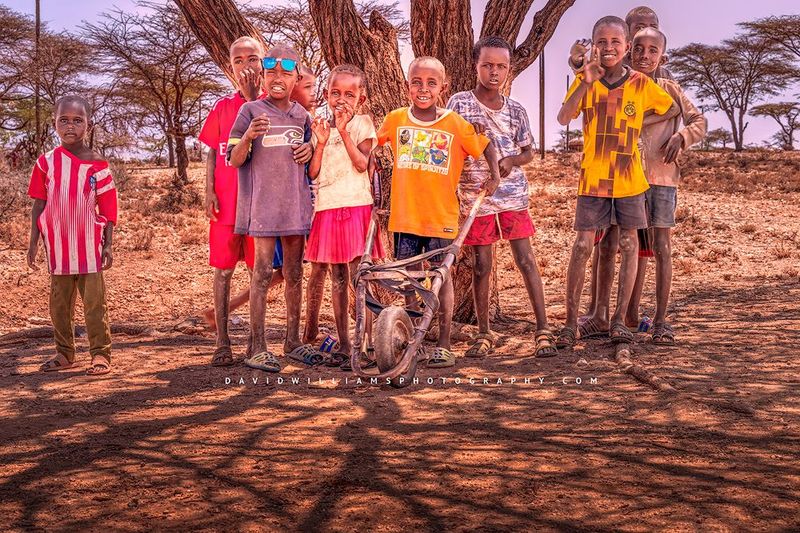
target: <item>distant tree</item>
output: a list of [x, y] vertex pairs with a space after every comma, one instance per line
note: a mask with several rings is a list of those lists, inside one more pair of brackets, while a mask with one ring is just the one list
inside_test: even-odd
[[[152, 128], [159, 130], [166, 140], [169, 148], [170, 166], [177, 166], [177, 172], [170, 192], [178, 196], [184, 194], [188, 180], [187, 170], [189, 159], [186, 144], [187, 137], [197, 135], [203, 118], [203, 111], [226, 89], [220, 84], [219, 71], [187, 25], [180, 12], [174, 5], [143, 1], [138, 3], [139, 11], [130, 13], [117, 9], [104, 13], [100, 23], [84, 25], [85, 34], [95, 46], [95, 51], [105, 72], [116, 81], [115, 94], [137, 112], [129, 117], [137, 129]], [[176, 204], [182, 199], [176, 197]]]
[[[569, 142], [572, 146], [573, 143], [580, 142], [582, 143], [582, 137], [583, 133], [581, 129], [570, 129], [568, 133], [569, 133]], [[560, 138], [558, 146], [565, 151], [569, 151], [569, 147], [567, 145], [567, 129], [563, 129], [559, 131], [559, 136]]]
[[726, 149], [728, 144], [733, 143], [733, 137], [731, 133], [724, 128], [718, 128], [708, 132], [705, 138], [703, 139], [702, 144], [704, 150], [708, 150], [717, 145], [721, 145], [721, 148]]
[[744, 146], [744, 134], [748, 124], [744, 119], [753, 103], [766, 97], [777, 95], [794, 80], [796, 73], [788, 53], [769, 39], [751, 34], [743, 34], [727, 40], [716, 46], [693, 43], [670, 52], [670, 68], [682, 84], [695, 90], [698, 97], [709, 102], [713, 109], [723, 111], [730, 122], [735, 150], [740, 151]]
[[800, 61], [800, 15], [785, 15], [783, 16], [772, 16], [760, 19], [750, 22], [741, 23], [740, 26], [748, 30], [753, 34], [769, 40], [791, 55], [795, 61]]
[[794, 150], [794, 134], [800, 127], [800, 103], [796, 102], [781, 102], [779, 103], [771, 103], [755, 106], [750, 113], [752, 116], [763, 117], [769, 117], [775, 120], [780, 129], [776, 135], [776, 139], [779, 143], [780, 147], [785, 150]]

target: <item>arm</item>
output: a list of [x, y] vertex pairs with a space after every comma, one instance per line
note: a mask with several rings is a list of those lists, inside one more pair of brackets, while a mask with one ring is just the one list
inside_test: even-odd
[[500, 183], [500, 175], [497, 152], [491, 142], [487, 145], [483, 154], [489, 166], [490, 176], [483, 185], [482, 188], [486, 190], [488, 195], [493, 195]]
[[31, 269], [38, 270], [39, 268], [36, 264], [36, 257], [38, 250], [38, 243], [41, 236], [38, 224], [38, 220], [45, 208], [46, 204], [46, 200], [39, 199], [35, 199], [32, 207], [31, 216], [31, 222], [30, 239], [27, 260], [27, 264]]
[[580, 85], [575, 91], [573, 91], [564, 103], [559, 111], [557, 119], [560, 124], [566, 126], [578, 113], [581, 107], [581, 103], [588, 90], [589, 86], [583, 79]]
[[[230, 152], [229, 161], [232, 166], [238, 168], [244, 165], [247, 160], [252, 147], [252, 142], [258, 137], [267, 133], [270, 127], [270, 122], [265, 112], [253, 118], [250, 122], [240, 141], [233, 146], [232, 150], [229, 145]], [[242, 118], [241, 114], [237, 121]], [[234, 129], [237, 127], [235, 123]], [[233, 138], [233, 130], [231, 134]]]
[[216, 212], [217, 214], [219, 211], [219, 201], [215, 191], [215, 182], [216, 150], [212, 149], [209, 149], [206, 164], [206, 177], [205, 200], [205, 209], [207, 216], [213, 221], [217, 220]]
[[316, 180], [319, 175], [321, 167], [321, 163], [325, 147], [329, 139], [330, 129], [330, 125], [328, 121], [318, 116], [312, 123], [311, 128], [313, 133], [317, 140], [316, 148], [314, 149], [312, 157], [309, 164], [308, 175], [312, 180]]
[[103, 236], [102, 261], [102, 269], [107, 270], [111, 268], [113, 263], [112, 246], [114, 222], [108, 221], [104, 227]]
[[334, 110], [334, 119], [336, 127], [340, 134], [349, 157], [353, 165], [358, 172], [363, 172], [367, 170], [368, 166], [368, 160], [372, 145], [371, 141], [363, 141], [358, 145], [355, 144], [346, 129], [347, 125], [355, 115], [355, 111], [348, 105], [345, 105], [344, 109], [338, 111]]
[[655, 113], [651, 110], [645, 112], [642, 124], [642, 127], [672, 119], [676, 117], [680, 114], [680, 109], [677, 104], [673, 102], [671, 106], [665, 114], [661, 115]]
[[533, 153], [531, 144], [521, 148], [520, 154], [503, 158], [499, 160], [498, 164], [501, 177], [504, 177], [508, 175], [514, 167], [521, 167], [529, 163], [533, 160]]

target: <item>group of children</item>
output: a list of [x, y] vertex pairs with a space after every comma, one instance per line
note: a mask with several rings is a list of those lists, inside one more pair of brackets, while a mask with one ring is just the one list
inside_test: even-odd
[[[567, 324], [556, 334], [547, 323], [543, 286], [530, 240], [536, 231], [529, 212], [528, 181], [521, 167], [532, 160], [532, 136], [525, 108], [502, 93], [510, 71], [512, 47], [499, 37], [482, 38], [472, 50], [477, 80], [474, 90], [452, 94], [445, 108], [437, 105], [449, 86], [443, 63], [432, 57], [418, 57], [409, 65], [407, 80], [409, 106], [388, 113], [378, 130], [364, 110], [367, 80], [363, 71], [352, 64], [333, 67], [323, 89], [324, 108], [316, 112], [315, 75], [301, 64], [296, 50], [279, 44], [265, 54], [259, 41], [245, 36], [230, 46], [231, 67], [239, 90], [215, 103], [198, 138], [209, 147], [205, 207], [209, 219], [210, 266], [214, 267], [214, 307], [203, 312], [218, 333], [211, 365], [235, 364], [228, 328], [229, 311], [250, 301], [250, 328], [245, 365], [270, 372], [281, 371], [281, 359], [267, 347], [264, 330], [268, 287], [284, 281], [287, 329], [282, 353], [295, 360], [349, 369], [348, 291], [365, 245], [374, 202], [370, 172], [374, 149], [388, 144], [393, 154], [389, 228], [394, 237], [394, 258], [403, 259], [448, 247], [456, 236], [461, 211], [469, 210], [482, 189], [487, 195], [464, 241], [474, 253], [473, 292], [479, 331], [464, 356], [484, 357], [495, 348], [488, 312], [493, 243], [508, 239], [536, 318], [535, 357], [552, 357], [581, 337], [608, 336], [617, 343], [633, 338], [624, 319], [638, 316], [637, 275], [638, 229], [644, 242], [653, 242], [657, 266], [657, 304], [653, 342], [673, 342], [673, 333], [665, 318], [671, 276], [670, 245], [679, 175], [677, 154], [704, 136], [705, 120], [664, 70], [666, 40], [651, 9], [637, 7], [627, 18], [605, 17], [595, 24], [591, 41], [576, 41], [568, 61], [577, 74], [557, 118], [563, 124], [583, 113], [584, 148], [575, 221], [576, 238], [567, 275]], [[34, 168], [29, 191], [34, 200], [28, 262], [34, 268], [40, 235], [44, 240], [52, 276], [50, 305], [58, 353], [41, 370], [60, 370], [74, 364], [73, 314], [76, 289], [84, 300], [92, 363], [89, 374], [103, 374], [110, 370], [110, 338], [101, 270], [111, 267], [111, 240], [116, 217], [116, 191], [107, 165], [83, 143], [91, 119], [87, 101], [71, 95], [56, 102], [55, 123], [62, 145], [41, 157]], [[439, 293], [439, 339], [427, 359], [429, 367], [450, 367], [456, 362], [449, 342], [454, 298], [452, 281], [448, 276]], [[339, 348], [323, 355], [318, 326], [324, 280], [329, 273]], [[594, 244], [596, 248], [591, 316], [577, 318], [585, 268]], [[241, 259], [252, 273], [250, 289], [231, 298], [231, 277]], [[617, 248], [622, 254], [616, 311], [609, 317], [609, 297]], [[300, 329], [304, 261], [311, 263], [303, 335]], [[386, 257], [380, 239], [375, 240], [372, 257]]]

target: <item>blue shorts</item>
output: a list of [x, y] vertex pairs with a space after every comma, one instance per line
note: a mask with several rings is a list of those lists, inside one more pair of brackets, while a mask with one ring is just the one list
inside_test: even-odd
[[671, 228], [675, 226], [675, 214], [677, 203], [677, 188], [668, 186], [651, 185], [649, 189], [645, 192], [646, 204], [648, 216], [649, 227], [660, 228]]
[[[420, 236], [408, 233], [395, 233], [394, 257], [399, 260], [406, 259], [430, 251], [442, 249], [447, 247], [454, 241], [450, 239]], [[439, 254], [430, 258], [431, 262], [441, 262], [444, 258], [444, 254]]]
[[282, 268], [283, 264], [283, 253], [282, 246], [280, 238], [276, 238], [273, 262], [273, 269]]

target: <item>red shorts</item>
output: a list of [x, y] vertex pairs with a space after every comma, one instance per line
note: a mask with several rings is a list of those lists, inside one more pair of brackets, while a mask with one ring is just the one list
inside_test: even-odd
[[465, 239], [464, 244], [469, 245], [490, 245], [501, 239], [512, 240], [531, 237], [535, 234], [535, 228], [527, 209], [518, 211], [508, 211], [477, 217]]
[[254, 245], [253, 238], [248, 236], [235, 234], [233, 225], [218, 224], [211, 222], [209, 233], [209, 265], [215, 268], [226, 270], [235, 268], [238, 262], [244, 259], [248, 268], [252, 269], [254, 264]]

